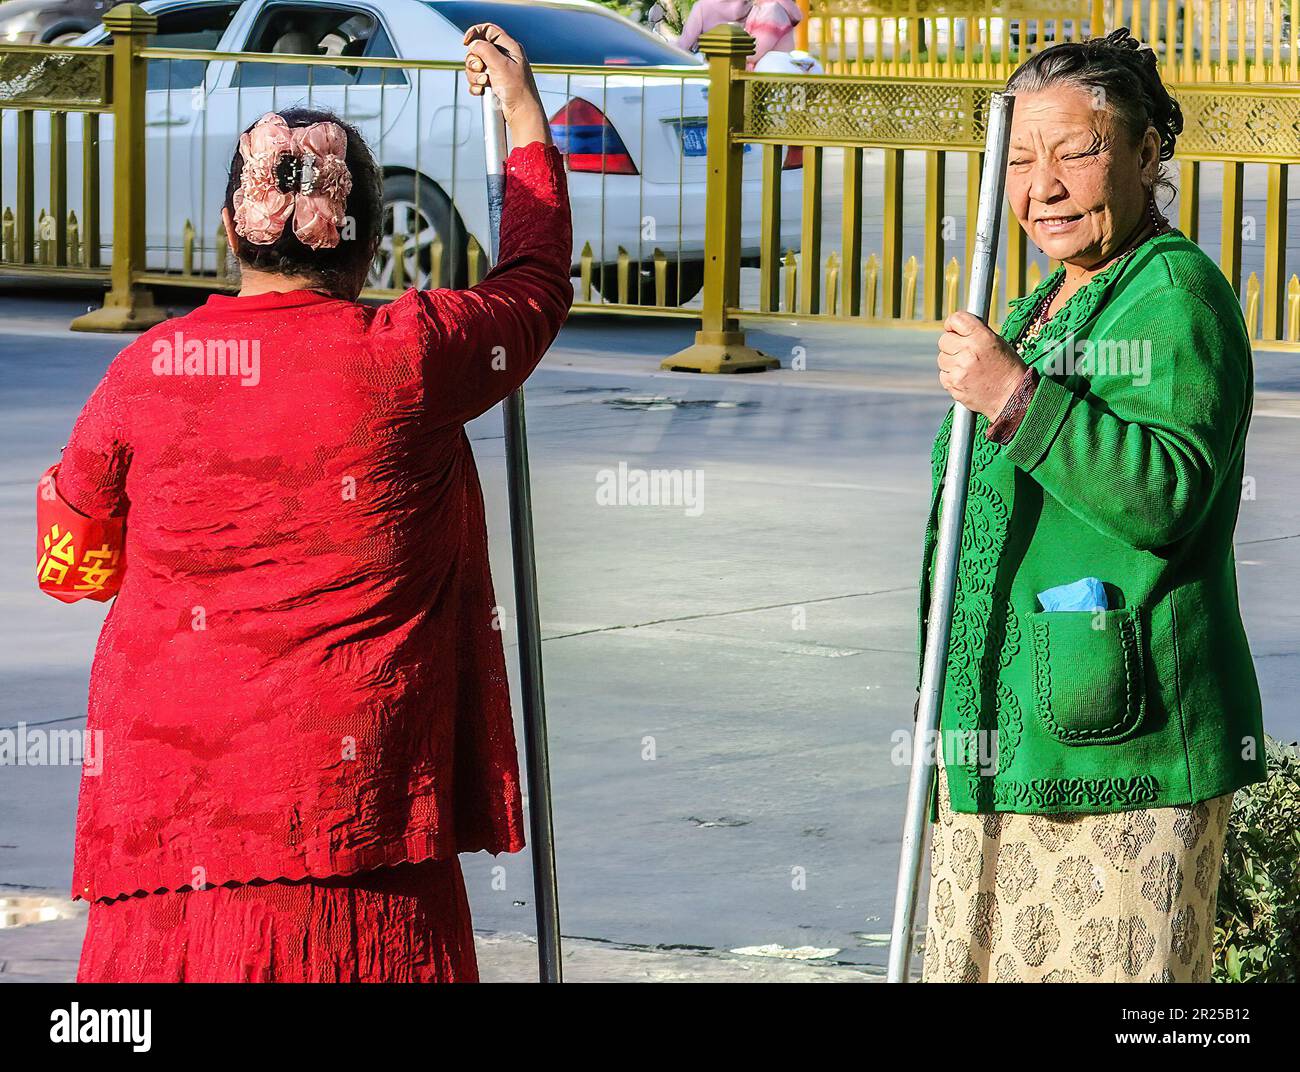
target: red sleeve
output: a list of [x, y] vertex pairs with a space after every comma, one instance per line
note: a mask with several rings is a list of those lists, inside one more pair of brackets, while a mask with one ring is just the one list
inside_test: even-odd
[[58, 469], [59, 493], [65, 501], [82, 514], [97, 520], [124, 515], [129, 507], [124, 486], [132, 454], [124, 428], [124, 409], [120, 397], [117, 370], [120, 366], [115, 362], [86, 403], [75, 424]]
[[41, 590], [66, 603], [86, 598], [103, 602], [118, 593], [124, 570], [124, 529], [128, 503], [124, 486], [132, 454], [125, 433], [115, 367], [111, 367], [82, 410], [59, 464], [50, 467], [39, 481], [36, 508], [37, 530], [37, 580]]
[[377, 313], [373, 330], [422, 335], [424, 350], [422, 366], [430, 415], [439, 423], [464, 423], [490, 409], [524, 383], [551, 344], [567, 316], [573, 294], [570, 276], [572, 237], [569, 201], [562, 156], [555, 147], [536, 142], [515, 149], [508, 155], [498, 263], [482, 282], [467, 290], [410, 291]]

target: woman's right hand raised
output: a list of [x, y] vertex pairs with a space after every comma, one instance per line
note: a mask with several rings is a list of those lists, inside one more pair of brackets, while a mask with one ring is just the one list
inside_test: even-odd
[[469, 47], [465, 62], [467, 80], [471, 95], [481, 95], [487, 87], [492, 88], [509, 128], [513, 145], [522, 146], [535, 141], [551, 144], [550, 129], [523, 46], [495, 24], [483, 23], [472, 26], [465, 34], [464, 43]]

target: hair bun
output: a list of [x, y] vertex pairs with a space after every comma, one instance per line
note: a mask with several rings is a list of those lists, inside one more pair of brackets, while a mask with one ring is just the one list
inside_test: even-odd
[[1132, 67], [1142, 89], [1143, 101], [1151, 125], [1157, 132], [1161, 143], [1160, 160], [1168, 160], [1173, 156], [1177, 138], [1183, 129], [1183, 119], [1180, 107], [1167, 91], [1159, 72], [1159, 61], [1155, 50], [1133, 37], [1127, 27], [1120, 27], [1105, 37], [1107, 44], [1117, 49], [1116, 58], [1126, 65]]
[[1127, 49], [1133, 51], [1139, 51], [1143, 48], [1141, 42], [1134, 38], [1127, 27], [1121, 27], [1108, 34], [1104, 39], [1107, 44]]

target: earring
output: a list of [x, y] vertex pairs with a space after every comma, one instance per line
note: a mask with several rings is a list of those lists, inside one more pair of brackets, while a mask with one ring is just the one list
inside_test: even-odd
[[1148, 189], [1148, 212], [1154, 227], [1157, 233], [1162, 233], [1168, 226], [1168, 220], [1160, 212], [1157, 206], [1153, 187]]

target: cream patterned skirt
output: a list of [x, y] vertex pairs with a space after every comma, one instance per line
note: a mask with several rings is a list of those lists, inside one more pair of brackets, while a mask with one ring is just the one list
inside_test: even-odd
[[1217, 887], [1232, 793], [1192, 806], [1148, 809], [1096, 815], [959, 814], [951, 811], [945, 774], [939, 772], [939, 822], [933, 825], [928, 920], [924, 953], [924, 980], [942, 982], [1163, 982], [1208, 981], [1211, 971]]

